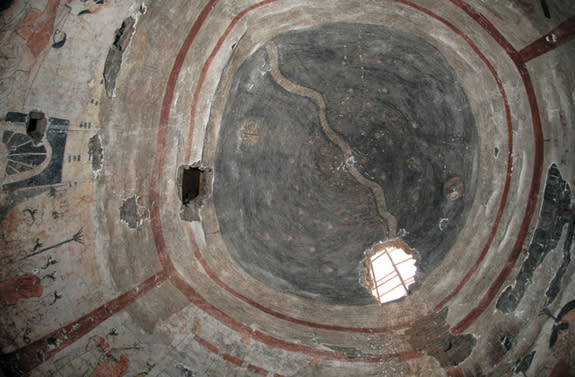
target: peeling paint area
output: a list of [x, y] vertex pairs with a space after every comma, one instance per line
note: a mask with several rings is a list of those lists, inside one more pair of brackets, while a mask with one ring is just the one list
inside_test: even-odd
[[148, 211], [138, 203], [139, 196], [135, 195], [122, 201], [122, 205], [120, 208], [120, 220], [128, 225], [129, 229], [135, 229], [142, 225], [144, 220], [149, 217]]

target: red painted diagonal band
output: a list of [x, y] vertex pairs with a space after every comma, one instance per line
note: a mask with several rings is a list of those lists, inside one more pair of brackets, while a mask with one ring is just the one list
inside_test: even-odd
[[87, 314], [55, 331], [50, 333], [28, 345], [18, 350], [1, 356], [2, 364], [19, 368], [19, 372], [27, 373], [46, 361], [65, 348], [78, 340], [109, 318], [124, 309], [154, 288], [164, 282], [167, 278], [167, 274], [163, 271], [154, 275], [136, 287]]
[[548, 52], [553, 50], [563, 44], [575, 38], [575, 16], [572, 16], [548, 33], [522, 49], [519, 54], [523, 62], [525, 63]]

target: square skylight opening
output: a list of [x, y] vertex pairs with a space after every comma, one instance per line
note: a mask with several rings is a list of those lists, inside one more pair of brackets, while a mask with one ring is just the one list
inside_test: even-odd
[[407, 296], [409, 292], [409, 286], [415, 282], [416, 266], [416, 260], [412, 251], [402, 240], [394, 240], [377, 245], [366, 252], [366, 259], [364, 263], [365, 268], [365, 278], [371, 293], [377, 300], [381, 304], [391, 302]]

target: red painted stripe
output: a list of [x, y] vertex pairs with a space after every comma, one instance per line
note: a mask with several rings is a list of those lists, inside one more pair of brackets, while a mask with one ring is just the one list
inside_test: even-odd
[[490, 286], [477, 305], [458, 323], [450, 330], [454, 334], [459, 334], [466, 330], [483, 312], [493, 300], [511, 272], [521, 252], [535, 209], [538, 197], [542, 174], [543, 154], [543, 139], [539, 112], [535, 94], [529, 73], [520, 55], [504, 38], [488, 20], [461, 0], [451, 0], [477, 22], [505, 49], [517, 68], [521, 76], [529, 103], [531, 112], [534, 143], [533, 170], [529, 193], [529, 197], [520, 229], [514, 245], [503, 268]]
[[292, 352], [302, 353], [310, 356], [328, 360], [334, 360], [350, 362], [377, 362], [381, 360], [397, 359], [406, 360], [423, 356], [424, 354], [416, 352], [404, 352], [381, 355], [377, 355], [367, 358], [350, 360], [342, 353], [331, 351], [318, 349], [308, 346], [294, 343], [282, 340], [253, 329], [230, 316], [214, 306], [201, 296], [183, 277], [180, 273], [174, 270], [174, 273], [170, 275], [169, 280], [180, 292], [186, 296], [191, 303], [231, 329], [241, 333], [246, 333], [251, 337], [269, 346], [283, 349]]
[[[21, 372], [29, 372], [61, 351], [78, 340], [105, 321], [131, 304], [167, 279], [167, 274], [163, 271], [147, 279], [143, 283], [76, 320], [20, 349], [8, 354], [2, 355], [1, 358], [6, 361], [5, 365], [19, 365]], [[50, 343], [58, 342], [58, 346], [55, 347], [48, 344], [48, 339], [50, 339]]]
[[278, 0], [266, 0], [245, 9], [237, 15], [233, 19], [217, 42], [215, 46], [202, 68], [193, 98], [191, 109], [191, 115], [189, 132], [187, 141], [188, 149], [187, 147], [186, 161], [189, 161], [191, 154], [191, 148], [195, 126], [195, 116], [199, 99], [199, 96], [209, 68], [218, 52], [231, 31], [240, 19], [244, 17], [248, 13], [256, 9], [274, 2]]
[[463, 0], [451, 0], [451, 2], [464, 11], [480, 25], [493, 39], [497, 41], [500, 46], [504, 48], [506, 52], [510, 55], [516, 55], [517, 51], [511, 44], [498, 30], [488, 19], [469, 5]]
[[197, 342], [203, 347], [209, 351], [215, 354], [219, 354], [219, 349], [215, 346], [208, 342], [202, 338], [196, 335], [195, 337], [194, 335], [194, 340]]
[[240, 359], [233, 356], [229, 354], [225, 353], [223, 356], [224, 360], [225, 360], [236, 365], [240, 367], [243, 365], [243, 361]]
[[192, 228], [190, 223], [184, 223], [185, 228], [195, 256], [206, 274], [218, 285], [233, 295], [241, 300], [265, 313], [289, 322], [301, 325], [329, 330], [337, 331], [367, 333], [379, 333], [406, 328], [413, 324], [410, 322], [394, 326], [374, 328], [364, 327], [354, 327], [331, 325], [307, 321], [292, 317], [268, 308], [260, 304], [246, 296], [241, 294], [232, 288], [220, 279], [209, 266], [207, 262], [203, 257], [196, 243]]
[[170, 277], [170, 282], [186, 296], [190, 302], [222, 323], [228, 327], [239, 332], [246, 332], [253, 338], [261, 341], [269, 345], [281, 347], [290, 351], [309, 353], [314, 356], [320, 356], [325, 358], [338, 360], [346, 357], [338, 352], [317, 350], [310, 347], [303, 346], [277, 339], [254, 330], [250, 327], [243, 324], [212, 305], [194, 290], [188, 282], [176, 271]]
[[249, 364], [248, 366], [248, 370], [252, 372], [263, 376], [267, 376], [268, 375], [268, 371], [267, 370], [260, 367], [258, 367], [252, 364]]
[[571, 16], [571, 17], [542, 37], [536, 40], [522, 49], [519, 53], [522, 61], [526, 63], [527, 62], [548, 52], [553, 50], [559, 46], [575, 38], [575, 16]]
[[163, 236], [159, 209], [160, 199], [161, 179], [163, 175], [164, 155], [167, 139], [167, 132], [169, 125], [169, 118], [177, 79], [180, 73], [186, 56], [190, 48], [198, 33], [211, 11], [219, 0], [210, 0], [203, 9], [191, 28], [176, 57], [165, 88], [160, 115], [153, 172], [150, 186], [149, 201], [151, 224], [160, 262], [165, 269], [171, 269], [173, 266], [166, 251], [166, 244]]

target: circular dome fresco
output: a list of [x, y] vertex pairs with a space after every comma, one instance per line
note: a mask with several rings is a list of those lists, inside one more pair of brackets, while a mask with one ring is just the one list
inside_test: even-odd
[[[4, 101], [7, 114], [0, 122], [5, 160], [1, 238], [8, 242], [2, 250], [0, 364], [10, 375], [217, 376], [504, 376], [514, 374], [549, 376], [565, 374], [575, 359], [572, 242], [574, 223], [570, 188], [573, 182], [573, 74], [575, 2], [547, 2], [548, 19], [536, 3], [470, 0], [392, 0], [256, 0], [148, 1], [51, 1], [16, 1], [2, 15], [7, 51]], [[375, 267], [385, 257], [399, 265], [406, 249], [412, 254], [402, 271], [417, 272], [413, 288], [393, 292], [393, 301], [380, 306], [370, 293], [378, 289]], [[35, 143], [29, 122], [37, 111], [47, 122], [41, 145]]]
[[277, 290], [331, 304], [363, 305], [375, 302], [362, 280], [364, 252], [377, 242], [400, 237], [416, 252], [419, 282], [440, 262], [453, 244], [465, 222], [475, 192], [478, 157], [477, 134], [473, 115], [464, 91], [449, 63], [436, 48], [422, 38], [383, 26], [354, 23], [334, 23], [283, 33], [265, 43], [248, 56], [235, 73], [227, 97], [218, 137], [214, 169], [213, 199], [223, 239], [234, 261], [256, 279]]

